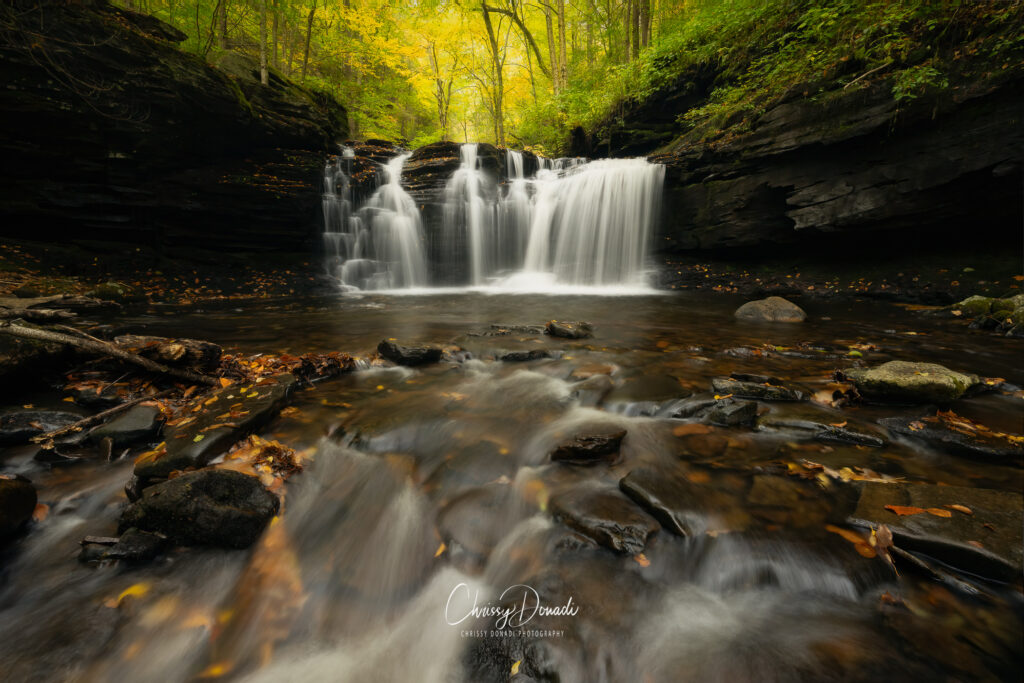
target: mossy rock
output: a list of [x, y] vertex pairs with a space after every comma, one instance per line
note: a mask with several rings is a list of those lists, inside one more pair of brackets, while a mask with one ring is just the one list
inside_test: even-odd
[[132, 287], [119, 282], [109, 281], [99, 285], [95, 288], [87, 293], [87, 295], [101, 300], [121, 302], [128, 302], [141, 301], [146, 299], [144, 294]]
[[937, 364], [900, 361], [890, 361], [874, 368], [851, 368], [843, 371], [847, 378], [854, 382], [859, 392], [868, 399], [906, 403], [948, 403], [961, 397], [981, 381], [978, 376], [954, 371]]
[[992, 305], [995, 300], [989, 297], [974, 295], [957, 303], [952, 306], [952, 310], [959, 310], [966, 317], [976, 317], [980, 315], [986, 315], [993, 311]]

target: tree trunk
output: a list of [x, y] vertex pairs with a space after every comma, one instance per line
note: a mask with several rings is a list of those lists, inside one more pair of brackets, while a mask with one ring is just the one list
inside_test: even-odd
[[272, 64], [274, 68], [280, 68], [279, 53], [278, 47], [279, 39], [279, 19], [278, 0], [274, 0], [272, 15]]
[[560, 69], [558, 55], [555, 48], [555, 44], [551, 9], [549, 5], [543, 4], [545, 18], [548, 47], [552, 73], [552, 83], [553, 89], [556, 94], [560, 91]]
[[482, 3], [481, 9], [491, 50], [493, 72], [495, 84], [493, 92], [493, 109], [495, 132], [495, 144], [499, 146], [505, 146], [503, 123], [503, 83], [502, 64], [499, 53], [499, 48], [490, 18], [490, 14]]
[[266, 22], [267, 6], [267, 0], [261, 0], [260, 9], [260, 73], [261, 83], [266, 86], [269, 82], [268, 74], [267, 55], [267, 26]]
[[561, 85], [562, 89], [566, 88], [568, 83], [568, 79], [566, 49], [566, 31], [565, 4], [564, 0], [558, 0], [559, 45], [559, 68]]
[[218, 20], [219, 35], [218, 42], [220, 49], [224, 50], [228, 49], [227, 22], [227, 10], [228, 0], [221, 0], [219, 7]]
[[313, 4], [310, 9], [307, 22], [307, 28], [301, 76], [303, 80], [306, 78], [307, 72], [310, 49], [312, 30], [316, 7], [316, 0], [314, 0]]
[[630, 16], [629, 27], [631, 34], [631, 56], [634, 60], [639, 57], [640, 47], [640, 32], [639, 28], [640, 20], [640, 10], [639, 8], [640, 0], [633, 0], [632, 5], [632, 11]]
[[650, 40], [651, 18], [651, 0], [640, 0], [640, 43], [642, 48], [646, 48], [649, 44]]

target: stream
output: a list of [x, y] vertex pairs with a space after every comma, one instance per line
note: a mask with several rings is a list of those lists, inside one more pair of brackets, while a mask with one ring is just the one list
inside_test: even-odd
[[[416, 368], [365, 364], [355, 372], [298, 391], [289, 410], [258, 432], [303, 452], [305, 468], [284, 486], [283, 511], [251, 550], [174, 549], [152, 564], [88, 566], [75, 560], [84, 535], [114, 536], [132, 458], [50, 467], [15, 449], [0, 450], [4, 469], [31, 477], [49, 513], [3, 551], [0, 590], [0, 667], [6, 680], [475, 681], [503, 680], [622, 681], [1018, 680], [1023, 670], [1020, 577], [1009, 584], [968, 576], [984, 592], [973, 596], [862, 554], [828, 525], [842, 524], [856, 498], [856, 483], [794, 478], [787, 464], [808, 461], [836, 470], [849, 467], [908, 482], [1020, 492], [1022, 469], [948, 455], [878, 427], [880, 417], [924, 415], [923, 406], [828, 405], [833, 371], [852, 365], [853, 355], [872, 365], [895, 359], [927, 361], [1024, 386], [1018, 341], [969, 331], [959, 321], [926, 316], [897, 305], [867, 301], [802, 302], [809, 320], [797, 325], [743, 323], [732, 316], [741, 298], [645, 292], [617, 296], [517, 294], [453, 290], [428, 294], [365, 293], [228, 308], [176, 309], [116, 321], [127, 332], [209, 339], [236, 353], [342, 351], [368, 359], [381, 339], [462, 347], [455, 360]], [[649, 535], [642, 553], [615, 552], [562, 520], [583, 492], [618, 492], [619, 480], [639, 467], [693, 484], [686, 538], [663, 528]], [[691, 395], [711, 397], [710, 379], [738, 372], [772, 376], [814, 394], [811, 402], [760, 402], [757, 425], [680, 430], [689, 422], [658, 414], [664, 403]], [[552, 462], [547, 455], [568, 437], [593, 431], [626, 430], [617, 460], [587, 468]], [[996, 430], [1021, 433], [1021, 398], [997, 392], [955, 402], [955, 412]], [[788, 419], [840, 425], [887, 439], [883, 448], [814, 441], [779, 423]], [[589, 320], [596, 331], [591, 339], [558, 339], [523, 328], [553, 320]], [[517, 363], [494, 360], [504, 351], [547, 350], [552, 357]], [[26, 396], [39, 407], [61, 408], [59, 396]]]

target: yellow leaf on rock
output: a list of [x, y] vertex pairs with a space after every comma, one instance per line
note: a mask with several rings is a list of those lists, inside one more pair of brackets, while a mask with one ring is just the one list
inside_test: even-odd
[[927, 508], [926, 512], [937, 517], [950, 518], [953, 514], [948, 510], [937, 508]]
[[946, 506], [952, 509], [968, 515], [973, 515], [973, 511], [968, 507], [963, 505], [956, 504], [953, 504]]
[[437, 550], [434, 555], [435, 559], [436, 558], [440, 556], [445, 552], [446, 548], [446, 543], [442, 542], [437, 549]]
[[649, 567], [650, 563], [649, 559], [642, 553], [641, 553], [634, 556], [633, 559], [642, 567]]
[[511, 668], [510, 675], [514, 676], [518, 674], [521, 663], [521, 660], [516, 660]]

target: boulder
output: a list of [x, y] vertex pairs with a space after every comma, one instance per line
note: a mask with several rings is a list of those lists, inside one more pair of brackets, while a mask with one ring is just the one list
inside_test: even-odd
[[593, 337], [593, 327], [590, 323], [584, 322], [577, 322], [557, 321], [553, 320], [548, 322], [545, 328], [545, 333], [551, 336], [569, 339], [583, 339]]
[[157, 406], [140, 404], [135, 406], [108, 422], [90, 430], [89, 437], [93, 442], [99, 442], [105, 439], [110, 439], [112, 448], [118, 448], [147, 440], [156, 436], [163, 422], [162, 412]]
[[[895, 545], [905, 550], [923, 553], [962, 570], [1000, 580], [1019, 579], [1022, 569], [1022, 557], [1024, 517], [1024, 498], [1020, 492], [961, 487], [918, 484], [895, 484], [867, 483], [862, 490], [857, 506], [849, 521], [854, 524], [873, 527], [883, 523], [892, 531]], [[897, 511], [886, 508], [893, 505]]]
[[752, 322], [781, 322], [788, 323], [803, 322], [806, 318], [806, 313], [798, 306], [779, 296], [772, 296], [765, 299], [751, 301], [744, 304], [735, 311], [734, 315], [738, 320]]
[[878, 423], [895, 433], [921, 440], [937, 450], [951, 454], [993, 462], [1011, 464], [1020, 467], [1024, 466], [1024, 436], [1004, 434], [985, 429], [973, 429], [973, 423], [965, 423], [966, 427], [954, 428], [948, 421], [936, 416], [927, 416], [917, 419], [898, 417], [882, 418]]
[[82, 419], [81, 415], [64, 411], [34, 410], [29, 409], [6, 413], [0, 416], [0, 446], [21, 444], [28, 443], [32, 437], [70, 425]]
[[596, 484], [589, 484], [563, 491], [553, 496], [549, 502], [549, 507], [553, 515], [571, 528], [593, 539], [602, 545], [616, 552], [633, 555], [642, 552], [649, 536], [661, 529], [658, 522], [638, 507], [619, 491]]
[[443, 351], [440, 347], [432, 346], [403, 346], [389, 340], [382, 340], [378, 345], [377, 350], [381, 357], [400, 365], [409, 366], [415, 366], [439, 362], [443, 355]]
[[257, 477], [230, 470], [205, 469], [184, 474], [144, 490], [140, 498], [125, 509], [119, 523], [119, 533], [126, 533], [130, 528], [162, 534], [174, 543], [182, 545], [206, 545], [230, 548], [244, 548], [253, 544], [279, 509], [279, 499], [264, 488]]
[[758, 406], [756, 402], [739, 400], [728, 398], [718, 400], [707, 411], [704, 417], [705, 421], [718, 426], [735, 426], [751, 424], [757, 418]]
[[251, 385], [232, 385], [215, 391], [212, 396], [204, 394], [191, 401], [182, 411], [184, 420], [165, 429], [163, 446], [136, 458], [134, 474], [142, 488], [155, 479], [165, 478], [175, 471], [203, 467], [227, 450], [230, 446], [274, 417], [285, 404], [295, 382], [292, 374], [280, 374]]
[[604, 462], [614, 461], [619, 452], [622, 441], [627, 434], [627, 430], [619, 430], [614, 432], [603, 434], [578, 435], [571, 440], [556, 447], [550, 456], [552, 461], [578, 465], [592, 465]]
[[718, 395], [726, 395], [731, 394], [738, 397], [775, 401], [805, 401], [809, 399], [809, 395], [805, 392], [779, 385], [768, 383], [759, 383], [747, 381], [742, 381], [731, 378], [718, 377], [712, 379], [712, 389]]
[[34, 487], [29, 480], [19, 475], [0, 475], [0, 542], [12, 536], [31, 518], [37, 503], [37, 495]]
[[948, 403], [959, 398], [981, 381], [978, 376], [956, 372], [937, 364], [900, 361], [891, 361], [873, 368], [850, 368], [843, 371], [844, 375], [854, 383], [860, 394], [869, 399], [905, 403]]

